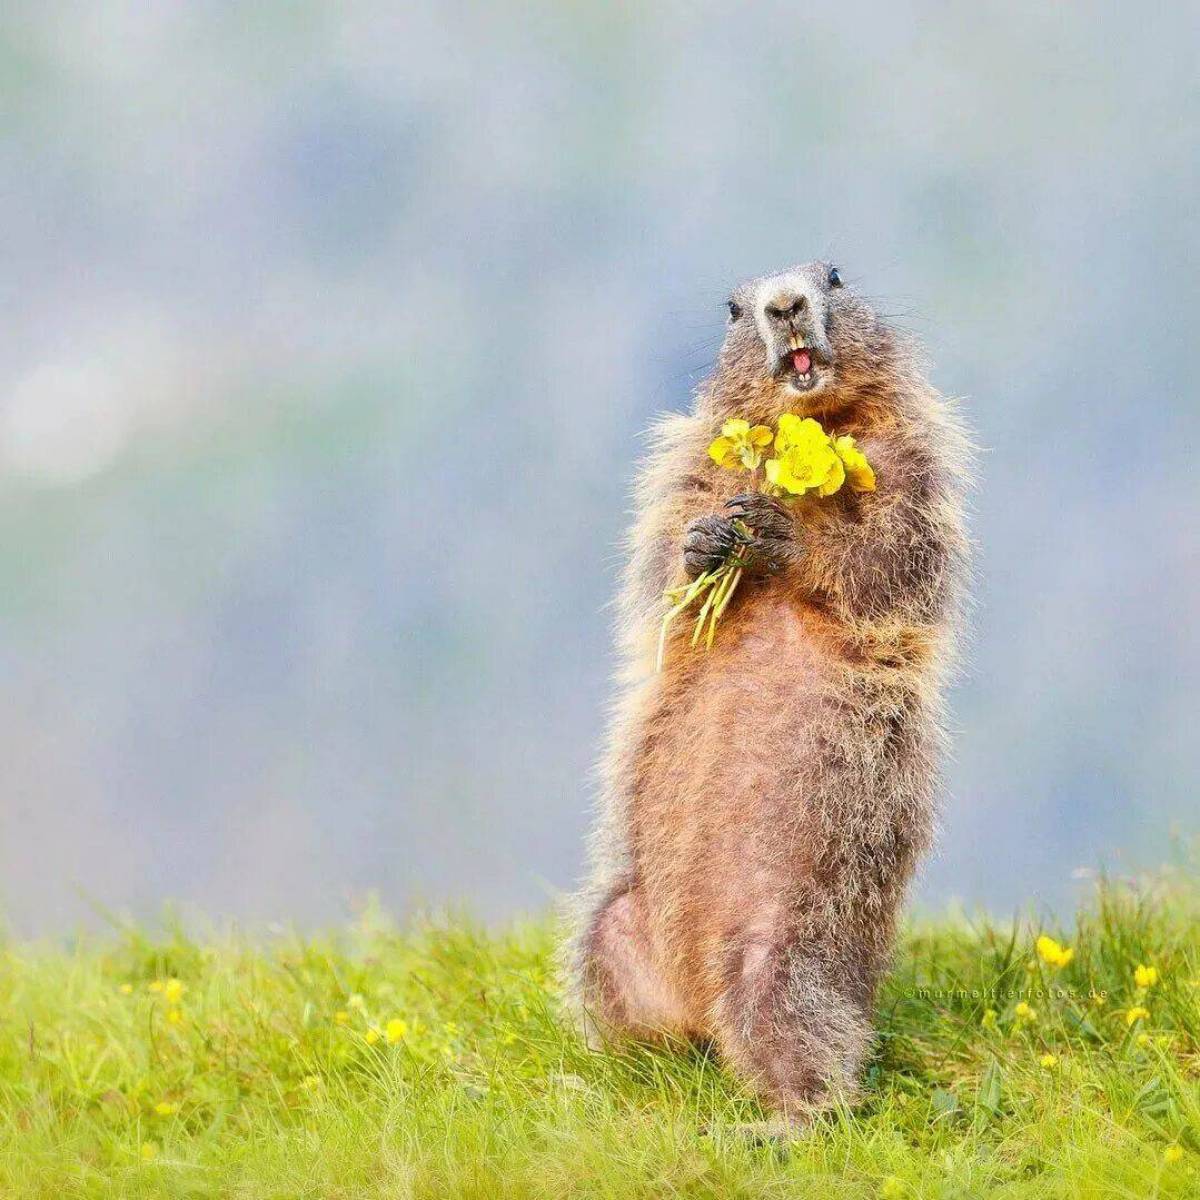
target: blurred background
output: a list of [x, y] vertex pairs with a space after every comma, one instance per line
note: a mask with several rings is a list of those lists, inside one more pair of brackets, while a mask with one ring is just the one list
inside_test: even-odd
[[1166, 854], [1171, 830], [1200, 827], [1197, 415], [1198, 7], [1079, 4], [738, 4], [173, 3], [6, 4], [0, 19], [0, 220], [3, 226], [0, 358], [0, 910], [19, 933], [54, 932], [94, 920], [96, 905], [152, 916], [167, 896], [219, 917], [315, 923], [336, 920], [371, 888], [393, 909], [449, 901], [490, 919], [541, 907], [577, 877], [608, 683], [610, 611], [633, 466], [654, 413], [684, 407], [718, 346], [730, 284], [794, 262], [824, 256], [929, 347], [936, 386], [961, 397], [984, 452], [974, 507], [979, 573], [969, 668], [953, 696], [955, 740], [940, 849], [920, 884], [922, 904], [1065, 904], [1076, 866], [1154, 864]]

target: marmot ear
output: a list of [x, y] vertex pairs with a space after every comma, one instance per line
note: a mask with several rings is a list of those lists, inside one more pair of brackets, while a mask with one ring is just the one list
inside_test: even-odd
[[742, 308], [735, 300], [730, 299], [727, 304], [729, 315], [731, 321], [737, 321], [742, 314]]

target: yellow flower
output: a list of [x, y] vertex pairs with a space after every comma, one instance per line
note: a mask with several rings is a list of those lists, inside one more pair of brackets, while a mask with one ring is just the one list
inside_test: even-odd
[[983, 1014], [980, 1023], [983, 1028], [988, 1029], [995, 1029], [997, 1025], [997, 1014], [996, 1010], [989, 1008]]
[[812, 418], [802, 418], [792, 413], [783, 413], [779, 419], [777, 432], [774, 439], [774, 445], [777, 452], [782, 453], [790, 449], [813, 442], [828, 441], [828, 436], [819, 422]]
[[380, 1040], [381, 1034], [377, 1028], [371, 1027], [364, 1033], [364, 1039], [368, 1045], [373, 1045]]
[[133, 984], [126, 982], [119, 985], [119, 992], [123, 995], [131, 995], [133, 991]]
[[708, 454], [717, 465], [729, 469], [744, 468], [752, 471], [760, 465], [764, 449], [772, 443], [772, 433], [768, 426], [762, 425], [751, 426], [744, 419], [730, 419], [723, 424], [720, 436], [713, 441], [708, 448]]
[[387, 1040], [389, 1044], [394, 1044], [402, 1040], [407, 1036], [408, 1030], [406, 1022], [398, 1018], [393, 1018], [387, 1022], [385, 1029]]
[[775, 442], [776, 457], [767, 461], [765, 465], [767, 480], [772, 486], [790, 494], [800, 496], [811, 489], [823, 496], [831, 495], [839, 489], [847, 476], [842, 460], [834, 450], [832, 441], [818, 422], [811, 418], [800, 418], [790, 413], [781, 415]]
[[140, 1155], [143, 1160], [149, 1161], [156, 1157], [158, 1152], [158, 1147], [156, 1143], [152, 1141], [144, 1141], [140, 1148]]
[[1136, 1045], [1140, 1048], [1146, 1048], [1150, 1046], [1152, 1042], [1151, 1036], [1147, 1033], [1143, 1032], [1136, 1037]]
[[1039, 1059], [1041, 1067], [1048, 1069], [1054, 1069], [1058, 1064], [1058, 1059], [1053, 1053], [1046, 1053]]
[[339, 1010], [333, 1014], [334, 1023], [338, 1025], [344, 1025], [348, 1023], [350, 1019], [349, 1013], [344, 1010]]
[[185, 985], [178, 979], [173, 977], [165, 981], [162, 989], [165, 1000], [172, 1004], [178, 1004], [185, 990]]
[[1125, 1016], [1126, 1024], [1131, 1027], [1139, 1020], [1147, 1018], [1150, 1016], [1149, 1010], [1141, 1006], [1134, 1006], [1127, 1010]]
[[1164, 1149], [1163, 1156], [1164, 1163], [1173, 1164], [1180, 1161], [1184, 1155], [1183, 1148], [1177, 1144], [1171, 1144]]
[[184, 1015], [181, 1009], [177, 1007], [174, 1007], [169, 1009], [166, 1015], [166, 1019], [170, 1024], [177, 1025], [182, 1023], [184, 1019]]
[[1037, 952], [1044, 962], [1055, 967], [1066, 967], [1074, 957], [1074, 949], [1063, 946], [1054, 939], [1046, 935], [1042, 935], [1037, 940], [1036, 944]]
[[1037, 1018], [1037, 1013], [1035, 1009], [1026, 1002], [1022, 1001], [1015, 1006], [1014, 1013], [1016, 1017], [1019, 1021], [1035, 1021]]
[[1134, 974], [1134, 980], [1137, 987], [1147, 989], [1155, 985], [1159, 979], [1159, 973], [1155, 967], [1139, 964], [1136, 968]]
[[866, 457], [857, 447], [855, 439], [849, 435], [843, 435], [835, 439], [833, 445], [844, 466], [847, 481], [852, 490], [860, 492], [874, 492], [876, 488], [875, 474]]
[[162, 980], [155, 979], [147, 984], [148, 991], [155, 993], [163, 992], [164, 985]]
[[157, 1115], [165, 1117], [172, 1115], [178, 1110], [175, 1104], [165, 1101], [160, 1101], [154, 1107], [154, 1111]]
[[356, 993], [351, 995], [348, 999], [347, 1004], [348, 1009], [363, 1010], [365, 1007], [365, 1002], [362, 996]]

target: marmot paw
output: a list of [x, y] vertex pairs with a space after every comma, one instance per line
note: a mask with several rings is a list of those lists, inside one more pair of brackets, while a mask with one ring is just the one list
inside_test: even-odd
[[799, 549], [796, 543], [796, 526], [791, 513], [775, 498], [756, 492], [741, 493], [726, 502], [725, 506], [735, 521], [739, 521], [752, 530], [754, 537], [748, 544], [747, 567], [754, 573], [776, 573], [795, 557]]
[[737, 545], [749, 543], [749, 539], [735, 528], [730, 518], [718, 515], [710, 515], [695, 519], [687, 527], [684, 539], [684, 560], [686, 571], [692, 579], [705, 572], [717, 569]]
[[795, 533], [795, 523], [792, 515], [778, 499], [759, 492], [746, 492], [735, 496], [724, 504], [733, 519], [740, 520], [764, 540], [782, 541], [792, 539]]

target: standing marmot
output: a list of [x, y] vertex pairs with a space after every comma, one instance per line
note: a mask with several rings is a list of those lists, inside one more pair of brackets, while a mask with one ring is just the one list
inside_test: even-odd
[[[900, 904], [917, 859], [931, 842], [941, 741], [941, 690], [953, 645], [958, 594], [967, 568], [961, 497], [969, 449], [951, 406], [928, 385], [912, 351], [827, 264], [815, 263], [745, 283], [729, 301], [730, 321], [715, 373], [699, 390], [693, 414], [668, 416], [655, 430], [653, 451], [640, 476], [620, 609], [621, 683], [604, 770], [602, 816], [570, 951], [577, 994], [594, 1027], [644, 1037], [663, 1032], [707, 1038], [771, 1107], [793, 1121], [838, 1095], [852, 1095], [869, 1041], [874, 992], [888, 961]], [[784, 411], [817, 418], [831, 434], [853, 434], [877, 473], [877, 491], [802, 498], [786, 507], [760, 494], [741, 495], [731, 504], [756, 534], [758, 573], [743, 581], [708, 652], [688, 646], [691, 621], [679, 619], [660, 674], [654, 668], [663, 589], [716, 564], [731, 546], [730, 503], [745, 477], [715, 467], [705, 449], [729, 416], [773, 425]]]

